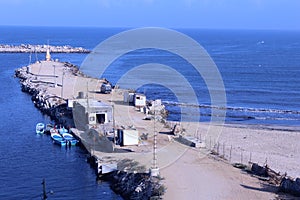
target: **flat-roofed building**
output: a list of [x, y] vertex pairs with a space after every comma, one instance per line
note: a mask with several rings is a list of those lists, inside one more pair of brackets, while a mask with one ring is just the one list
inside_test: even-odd
[[93, 126], [99, 128], [103, 128], [104, 131], [111, 131], [113, 127], [113, 107], [110, 105], [103, 102], [92, 99], [76, 99], [73, 104], [73, 116], [76, 128], [80, 130], [86, 130], [87, 126], [88, 125]]

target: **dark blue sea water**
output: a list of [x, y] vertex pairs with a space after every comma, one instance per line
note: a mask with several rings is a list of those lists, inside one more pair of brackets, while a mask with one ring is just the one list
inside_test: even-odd
[[[14, 78], [14, 70], [19, 67], [28, 64], [29, 58], [28, 54], [0, 54], [0, 127], [0, 199], [9, 199], [13, 200], [20, 199], [41, 199], [42, 189], [42, 181], [45, 177], [47, 192], [53, 191], [53, 194], [48, 194], [49, 199], [78, 199], [82, 200], [89, 199], [123, 199], [111, 191], [108, 183], [98, 183], [94, 171], [86, 161], [88, 155], [87, 152], [78, 146], [70, 148], [62, 148], [53, 144], [49, 135], [40, 136], [35, 134], [35, 124], [38, 122], [49, 122], [48, 118], [44, 116], [34, 107], [28, 94], [21, 92], [18, 79]], [[47, 33], [42, 31], [37, 33], [38, 29], [31, 30], [20, 28], [12, 28], [0, 27], [1, 43], [44, 43]], [[60, 55], [62, 58], [79, 63], [82, 59], [82, 55]], [[54, 31], [52, 38], [58, 38], [56, 43], [65, 43], [66, 35], [56, 37]], [[41, 55], [37, 56], [42, 59]]]
[[[203, 46], [214, 61], [220, 71], [225, 87], [227, 100], [226, 113], [226, 123], [232, 123], [260, 124], [271, 125], [296, 126], [300, 125], [300, 31], [266, 31], [244, 30], [205, 30], [185, 29], [180, 31], [186, 34]], [[211, 118], [211, 101], [206, 84], [188, 62], [169, 52], [152, 49], [142, 49], [126, 54], [112, 64], [108, 69], [104, 76], [115, 82], [130, 69], [136, 66], [147, 63], [160, 63], [171, 67], [176, 70], [186, 78], [193, 87], [198, 99], [198, 103], [180, 102], [179, 104], [175, 95], [167, 88], [157, 85], [146, 85], [138, 90], [153, 99], [161, 98], [169, 111], [169, 120], [180, 120], [180, 115], [193, 115], [195, 111], [201, 113], [200, 121], [209, 121]], [[192, 108], [182, 113], [181, 112], [178, 105]], [[185, 85], [178, 83], [176, 87], [184, 91], [186, 90]], [[219, 111], [224, 107], [218, 107]]]
[[[180, 30], [200, 43], [207, 51], [214, 60], [223, 78], [227, 96], [226, 119], [227, 123], [267, 124], [290, 126], [299, 126], [300, 120], [300, 32], [284, 31], [254, 31], [222, 30], [194, 30]], [[94, 172], [86, 161], [86, 152], [79, 147], [65, 149], [52, 144], [49, 136], [36, 136], [35, 131], [36, 122], [49, 122], [48, 118], [40, 113], [32, 104], [30, 96], [21, 92], [18, 80], [13, 78], [14, 70], [29, 63], [29, 54], [0, 54], [0, 129], [0, 160], [0, 199], [40, 199], [42, 188], [41, 182], [45, 177], [48, 191], [53, 190], [54, 194], [49, 196], [49, 199], [120, 199], [109, 188], [108, 183], [97, 183]], [[156, 85], [146, 85], [138, 90], [144, 92], [149, 99], [161, 98], [169, 111], [169, 120], [179, 120], [181, 115], [191, 115], [199, 110], [194, 108], [199, 107], [201, 116], [200, 121], [209, 121], [211, 116], [210, 98], [205, 84], [199, 78], [185, 61], [170, 53], [151, 49], [145, 49], [132, 52], [121, 57], [114, 62], [105, 73], [106, 78], [114, 84], [127, 71], [135, 66], [151, 62], [166, 64], [177, 70], [187, 78], [193, 86], [198, 98], [198, 104], [179, 103], [174, 95], [166, 88]], [[85, 48], [92, 49], [99, 43], [108, 37], [126, 29], [76, 28], [0, 27], [0, 44], [41, 44], [62, 45], [81, 46]], [[86, 55], [82, 54], [53, 54], [51, 57], [70, 62], [80, 66]], [[180, 113], [179, 105], [190, 107], [192, 111], [188, 113]], [[32, 62], [44, 58], [44, 54], [32, 54]]]

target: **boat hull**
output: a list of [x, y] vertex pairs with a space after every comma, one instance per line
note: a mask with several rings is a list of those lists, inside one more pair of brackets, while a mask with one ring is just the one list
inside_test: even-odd
[[59, 145], [62, 146], [66, 146], [66, 142], [62, 136], [56, 132], [52, 130], [51, 137], [54, 143]]
[[36, 126], [36, 134], [44, 134], [45, 130], [45, 125], [42, 123], [38, 123]]
[[62, 146], [66, 146], [66, 141], [62, 140], [57, 140], [53, 139], [53, 141], [54, 143], [59, 145]]
[[50, 130], [51, 134], [51, 137], [53, 141], [53, 143], [57, 144], [61, 146], [73, 146], [77, 145], [79, 141], [73, 137], [74, 136], [68, 133], [59, 134], [57, 130], [56, 129], [52, 129]]
[[69, 133], [65, 133], [61, 134], [64, 139], [65, 140], [67, 145], [69, 145], [74, 146], [78, 144], [76, 143], [80, 142], [76, 139], [75, 139], [73, 135]]
[[76, 146], [79, 141], [75, 139], [71, 139], [73, 140], [64, 140], [66, 141], [66, 145], [71, 146]]

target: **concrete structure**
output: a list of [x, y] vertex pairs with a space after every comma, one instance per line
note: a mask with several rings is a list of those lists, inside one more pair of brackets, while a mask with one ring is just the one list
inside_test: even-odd
[[143, 94], [137, 94], [137, 92], [134, 96], [134, 106], [137, 107], [141, 108], [142, 107], [146, 106], [146, 96]]
[[125, 91], [124, 91], [123, 95], [123, 99], [124, 103], [133, 103], [134, 101], [134, 93], [133, 92]]
[[118, 135], [117, 133], [118, 140], [118, 144], [124, 146], [134, 145], [138, 145], [139, 143], [139, 134], [137, 130], [129, 129], [118, 129]]
[[205, 148], [206, 146], [204, 141], [203, 143], [200, 139], [190, 136], [185, 136], [179, 135], [179, 141], [184, 144], [188, 146], [194, 147], [197, 148]]
[[112, 163], [101, 163], [97, 162], [97, 173], [102, 175], [105, 174], [115, 171], [117, 171], [117, 164], [116, 162]]
[[96, 127], [105, 129], [105, 132], [110, 131], [112, 130], [113, 124], [113, 108], [111, 105], [92, 99], [79, 99], [73, 102], [73, 116], [76, 127], [80, 130], [85, 130], [87, 125], [95, 126]]

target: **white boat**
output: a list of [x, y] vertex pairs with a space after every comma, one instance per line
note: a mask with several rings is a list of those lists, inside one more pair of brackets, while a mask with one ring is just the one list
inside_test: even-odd
[[50, 133], [50, 129], [54, 128], [54, 125], [52, 124], [46, 124], [45, 132], [48, 133]]
[[53, 128], [50, 129], [50, 134], [56, 133], [59, 134], [57, 129]]
[[38, 123], [36, 126], [36, 133], [39, 134], [44, 134], [45, 128], [45, 127], [44, 123]]

